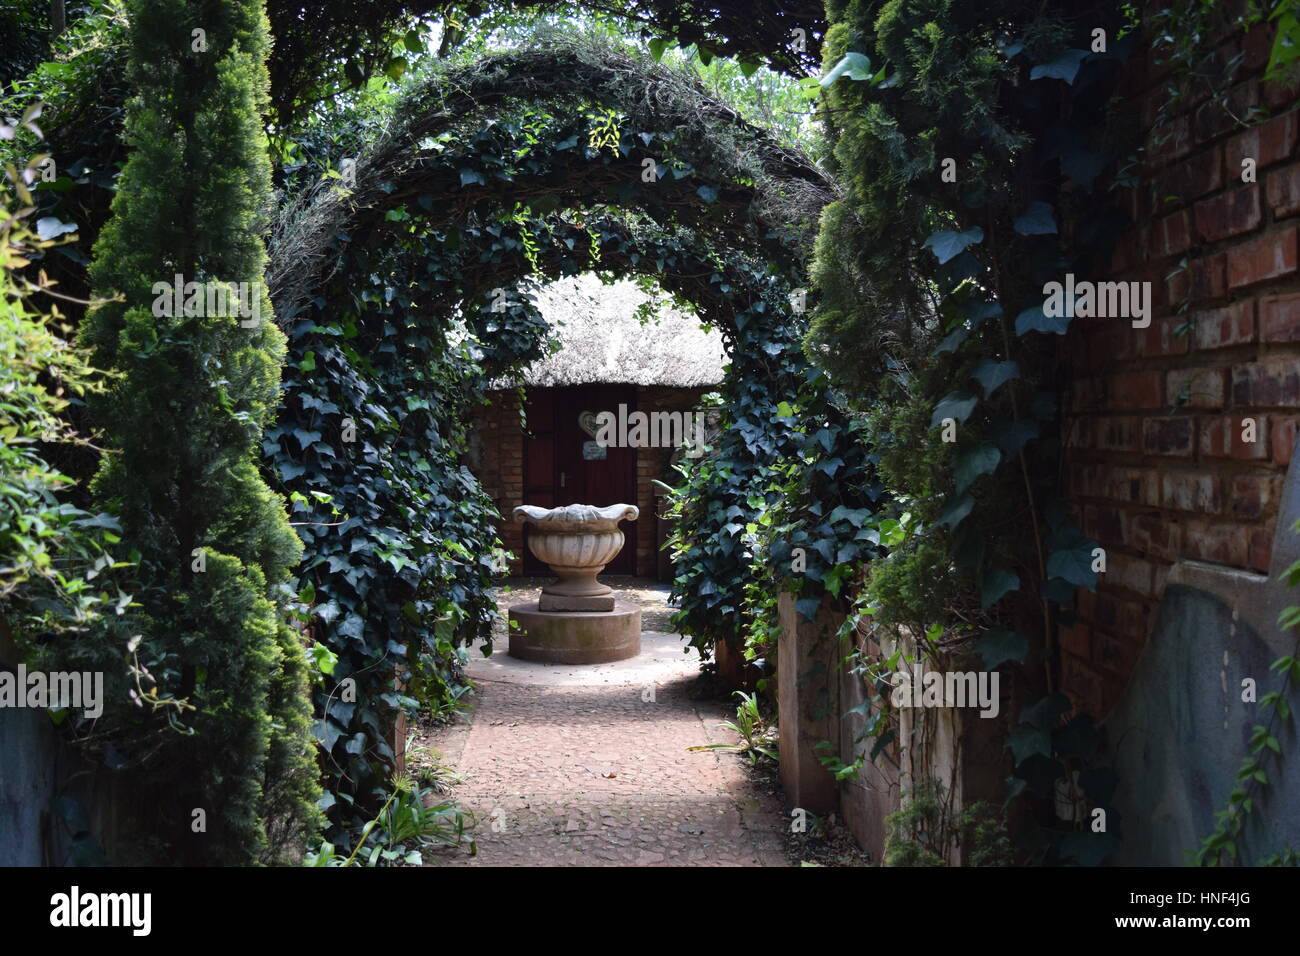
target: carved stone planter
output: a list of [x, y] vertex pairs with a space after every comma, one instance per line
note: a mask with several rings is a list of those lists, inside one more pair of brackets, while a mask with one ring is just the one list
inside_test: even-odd
[[603, 508], [576, 504], [549, 510], [530, 505], [514, 509], [514, 519], [531, 523], [528, 545], [532, 553], [551, 567], [558, 579], [542, 589], [540, 600], [510, 607], [509, 655], [517, 658], [554, 664], [586, 664], [618, 661], [637, 656], [640, 651], [641, 607], [615, 600], [611, 589], [597, 580], [598, 573], [620, 552], [625, 540], [618, 522], [638, 518], [639, 510], [631, 505], [615, 505]]
[[553, 509], [524, 505], [514, 509], [515, 520], [528, 522], [531, 526], [527, 544], [533, 554], [548, 565], [557, 576], [557, 580], [543, 588], [539, 604], [542, 611], [612, 611], [615, 604], [611, 589], [597, 580], [597, 576], [622, 548], [626, 539], [617, 524], [624, 520], [635, 520], [640, 512], [636, 506], [619, 504], [601, 508], [588, 505], [574, 504]]

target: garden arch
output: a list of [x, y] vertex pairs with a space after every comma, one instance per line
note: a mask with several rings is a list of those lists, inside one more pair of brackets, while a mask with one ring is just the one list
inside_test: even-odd
[[[747, 510], [748, 481], [796, 442], [794, 422], [777, 423], [776, 404], [802, 387], [807, 367], [800, 348], [803, 325], [788, 299], [802, 275], [820, 207], [834, 195], [832, 186], [805, 157], [781, 146], [678, 73], [611, 49], [573, 44], [557, 50], [502, 54], [440, 75], [408, 97], [389, 130], [355, 162], [355, 185], [331, 180], [305, 189], [288, 205], [275, 230], [267, 279], [291, 347], [281, 419], [263, 441], [270, 478], [294, 501], [308, 550], [300, 578], [313, 603], [317, 637], [340, 657], [334, 677], [358, 680], [357, 704], [329, 690], [318, 696], [319, 735], [335, 765], [335, 793], [379, 794], [393, 755], [387, 729], [403, 700], [390, 684], [394, 661], [422, 661], [398, 674], [416, 696], [444, 698], [456, 680], [456, 641], [484, 635], [495, 607], [486, 591], [496, 571], [494, 508], [458, 458], [465, 445], [466, 410], [494, 376], [534, 357], [546, 327], [527, 295], [512, 294], [506, 313], [492, 313], [488, 294], [533, 277], [592, 271], [651, 275], [721, 327], [734, 363], [725, 390], [731, 420], [724, 439], [741, 465], [704, 505], [698, 520], [722, 527]], [[719, 560], [745, 573], [736, 535], [700, 535]], [[649, 159], [657, 177], [642, 181]]]
[[[661, 224], [684, 223], [710, 233], [726, 235], [730, 242], [789, 270], [803, 267], [822, 208], [835, 197], [835, 186], [803, 154], [783, 146], [683, 75], [662, 65], [586, 41], [570, 41], [555, 50], [500, 53], [442, 73], [408, 95], [396, 111], [393, 127], [353, 162], [355, 185], [345, 191], [328, 179], [302, 191], [280, 216], [271, 241], [267, 280], [280, 320], [292, 316], [314, 289], [335, 273], [343, 246], [373, 238], [386, 211], [426, 195], [438, 196], [443, 205], [423, 209], [420, 216], [432, 226], [459, 221], [489, 198], [498, 205], [534, 201], [545, 195], [564, 195], [569, 204], [599, 202], [639, 208]], [[445, 161], [446, 141], [457, 133], [475, 136], [479, 153], [492, 140], [492, 131], [470, 126], [523, 101], [533, 106], [593, 106], [621, 114], [617, 148], [608, 152], [561, 140], [531, 167], [513, 171], [450, 165]], [[640, 188], [647, 158], [666, 169], [653, 190]], [[581, 116], [570, 122], [574, 128], [585, 125]]]

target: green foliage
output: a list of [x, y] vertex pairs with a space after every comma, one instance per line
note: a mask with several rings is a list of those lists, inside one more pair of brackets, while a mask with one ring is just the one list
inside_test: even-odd
[[776, 728], [763, 714], [761, 710], [758, 695], [737, 691], [735, 695], [740, 698], [735, 721], [723, 721], [718, 725], [736, 734], [741, 740], [736, 744], [725, 743], [694, 746], [687, 749], [693, 752], [720, 750], [741, 753], [749, 759], [753, 766], [764, 760], [776, 762], [779, 758], [776, 748]]
[[[113, 514], [87, 512], [71, 500], [77, 484], [52, 464], [53, 456], [94, 448], [70, 423], [67, 415], [89, 395], [103, 391], [102, 376], [68, 340], [69, 331], [56, 304], [64, 299], [42, 267], [50, 252], [73, 240], [75, 228], [52, 217], [38, 218], [32, 189], [44, 158], [38, 154], [21, 167], [7, 164], [0, 236], [0, 513], [0, 623], [33, 669], [51, 672], [100, 672], [105, 676], [103, 715], [93, 719], [73, 710], [50, 710], [50, 717], [67, 736], [94, 752], [117, 730], [137, 724], [144, 709], [172, 725], [191, 705], [167, 692], [176, 677], [167, 655], [142, 652], [137, 641], [121, 636], [110, 642], [97, 639], [94, 628], [116, 624], [131, 602], [131, 562], [114, 559], [122, 528]], [[38, 103], [22, 111], [21, 127], [39, 139]], [[1, 138], [12, 142], [13, 127], [2, 123]]]
[[[308, 549], [298, 587], [310, 609], [312, 632], [338, 661], [318, 699], [317, 736], [327, 752], [329, 841], [352, 844], [384, 798], [393, 765], [389, 731], [399, 708], [452, 709], [465, 690], [461, 669], [467, 644], [489, 640], [496, 607], [487, 589], [504, 566], [494, 527], [500, 516], [462, 463], [471, 412], [491, 381], [507, 378], [542, 354], [549, 332], [521, 282], [598, 269], [603, 273], [656, 276], [670, 294], [701, 304], [702, 313], [723, 325], [731, 342], [754, 344], [754, 356], [736, 347], [735, 387], [747, 400], [796, 383], [789, 370], [804, 368], [795, 333], [781, 332], [787, 286], [747, 256], [710, 242], [709, 231], [742, 230], [725, 209], [694, 231], [679, 226], [678, 199], [706, 183], [738, 177], [721, 153], [686, 129], [640, 129], [598, 99], [578, 106], [515, 102], [483, 123], [469, 117], [454, 130], [427, 136], [417, 177], [406, 183], [399, 202], [377, 209], [329, 252], [338, 259], [335, 275], [289, 323], [290, 354], [279, 421], [264, 434], [263, 450], [272, 480], [291, 500]], [[666, 181], [649, 190], [632, 189], [618, 165], [652, 141], [668, 157]], [[745, 422], [754, 455], [776, 454], [756, 413]], [[292, 174], [299, 183], [330, 172], [305, 165]], [[616, 216], [611, 205], [638, 204], [646, 214]], [[473, 215], [453, 218], [448, 212], [474, 196]], [[339, 691], [348, 678], [356, 683], [355, 702]], [[313, 132], [314, 142], [330, 142], [325, 126]], [[755, 513], [745, 501], [742, 524]], [[726, 556], [739, 569], [741, 553]]]
[[[706, 457], [677, 464], [683, 480], [670, 497], [669, 515], [675, 520], [669, 540], [675, 567], [673, 599], [679, 608], [673, 621], [707, 660], [717, 642], [745, 634], [753, 624], [756, 608], [749, 604], [750, 598], [762, 599], [761, 566], [754, 553], [757, 532], [778, 502], [777, 471], [780, 461], [800, 446], [793, 415], [781, 416], [780, 399], [797, 391], [803, 364], [791, 333], [795, 324], [788, 312], [788, 286], [777, 284], [742, 262], [735, 262], [722, 285], [735, 288], [738, 301], [734, 320], [737, 331], [731, 370], [723, 385], [718, 437]], [[744, 307], [743, 295], [761, 296]]]
[[59, 300], [74, 325], [80, 321], [89, 292], [86, 273], [88, 251], [107, 217], [120, 165], [127, 151], [121, 138], [126, 96], [126, 17], [121, 0], [105, 0], [87, 4], [69, 4], [69, 28], [50, 44], [47, 59], [0, 91], [0, 115], [19, 116], [31, 103], [42, 103], [41, 136], [19, 131], [13, 140], [0, 139], [0, 159], [21, 167], [31, 153], [49, 154], [52, 159], [32, 188], [40, 216], [78, 224], [78, 243], [59, 245], [42, 263], [63, 294], [74, 298]]
[[[105, 302], [90, 313], [80, 332], [96, 364], [115, 372], [109, 386], [90, 405], [110, 449], [95, 478], [93, 491], [122, 521], [123, 547], [138, 555], [138, 608], [103, 633], [106, 641], [134, 632], [144, 653], [169, 659], [182, 691], [196, 709], [186, 718], [187, 742], [149, 751], [118, 742], [129, 760], [145, 763], [140, 778], [168, 795], [157, 803], [157, 826], [172, 858], [229, 864], [278, 859], [309, 836], [317, 818], [305, 656], [287, 612], [289, 571], [303, 550], [286, 519], [284, 504], [260, 479], [253, 459], [258, 440], [276, 405], [284, 337], [274, 325], [262, 281], [266, 261], [258, 226], [269, 199], [269, 170], [260, 115], [266, 101], [266, 23], [256, 0], [226, 0], [199, 11], [178, 0], [137, 0], [129, 6], [131, 27], [130, 81], [136, 95], [127, 114], [127, 138], [132, 148], [108, 222], [96, 244], [91, 280]], [[178, 274], [184, 282], [250, 283], [260, 320], [246, 328], [237, 314], [155, 315], [156, 283], [171, 283]], [[207, 833], [191, 832], [191, 809], [207, 810]], [[192, 49], [194, 27], [206, 31], [207, 51]]]
[[923, 867], [946, 866], [952, 853], [961, 847], [966, 849], [968, 866], [1010, 866], [1013, 862], [1011, 842], [997, 808], [985, 802], [975, 802], [954, 813], [949, 791], [938, 781], [927, 777], [904, 794], [903, 807], [886, 817], [886, 839], [884, 865], [894, 867]]
[[1300, 5], [1294, 0], [1278, 0], [1267, 15], [1267, 19], [1277, 25], [1267, 67], [1266, 78], [1274, 82], [1286, 82], [1294, 79], [1297, 71], [1297, 60], [1300, 60]]
[[[1018, 639], [997, 641], [1007, 673], [1034, 697], [1055, 688], [1057, 664], [1050, 644], [1057, 622], [1071, 615], [1075, 588], [1095, 586], [1090, 543], [1074, 528], [1059, 491], [1058, 335], [1066, 332], [1070, 319], [1050, 320], [1041, 309], [1043, 283], [1072, 272], [1083, 277], [1105, 260], [1124, 217], [1097, 182], [1112, 159], [1092, 146], [1105, 120], [1104, 106], [1129, 45], [1114, 14], [1072, 18], [1072, 9], [1015, 0], [980, 5], [891, 1], [846, 3], [834, 13], [824, 47], [823, 112], [845, 197], [824, 211], [812, 274], [819, 296], [804, 348], [866, 421], [864, 432], [886, 493], [891, 538], [867, 574], [861, 609], [878, 623], [924, 635], [950, 640], [1007, 632]], [[1098, 25], [1108, 32], [1107, 51], [1093, 52], [1089, 30]], [[1044, 791], [1013, 774], [1012, 794]], [[1052, 769], [1064, 773], [1069, 762], [1049, 753]], [[869, 733], [882, 734], [883, 717], [875, 714]]]
[[440, 797], [435, 790], [419, 786], [407, 777], [396, 782], [378, 815], [365, 826], [358, 841], [348, 856], [341, 856], [333, 843], [325, 842], [304, 856], [304, 866], [320, 867], [424, 865], [423, 851], [434, 848], [458, 847], [467, 842], [472, 856], [476, 849], [473, 838], [466, 836], [466, 830], [474, 824], [452, 801]]
[[[99, 384], [84, 354], [67, 343], [68, 329], [55, 305], [46, 311], [36, 304], [49, 282], [25, 278], [39, 258], [67, 239], [43, 239], [31, 228], [35, 209], [30, 189], [42, 157], [36, 156], [21, 169], [8, 168], [0, 216], [0, 446], [0, 600], [12, 622], [34, 633], [48, 627], [81, 627], [104, 611], [114, 596], [101, 588], [118, 566], [107, 551], [117, 540], [118, 522], [109, 514], [92, 515], [60, 498], [73, 482], [42, 457], [41, 445], [86, 444], [64, 417], [72, 402], [78, 402]], [[30, 109], [26, 123], [34, 128], [36, 109]], [[37, 225], [48, 233], [50, 220]]]
[[[532, 0], [488, 4], [463, 0], [371, 0], [363, 8], [347, 3], [319, 3], [306, 18], [293, 0], [271, 0], [268, 4], [276, 47], [272, 63], [274, 105], [280, 122], [288, 125], [318, 100], [364, 86], [377, 75], [398, 75], [420, 52], [446, 58], [465, 46], [477, 50], [484, 34], [534, 23], [539, 17], [562, 23], [580, 18], [635, 26], [658, 57], [670, 43], [696, 48], [706, 66], [718, 57], [730, 57], [751, 70], [759, 63], [769, 63], [773, 70], [800, 76], [815, 65], [824, 22], [821, 0], [753, 0], [746, 4], [707, 7], [680, 0], [582, 0], [578, 3]], [[804, 31], [804, 42], [796, 47], [790, 33], [795, 26]]]

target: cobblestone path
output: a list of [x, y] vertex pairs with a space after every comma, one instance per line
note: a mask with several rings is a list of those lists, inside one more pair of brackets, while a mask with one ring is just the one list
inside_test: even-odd
[[[434, 855], [433, 865], [531, 866], [536, 865], [784, 865], [781, 810], [775, 799], [754, 789], [738, 755], [724, 751], [688, 752], [690, 746], [735, 741], [735, 735], [717, 725], [735, 710], [718, 701], [690, 699], [697, 659], [682, 654], [678, 636], [646, 631], [640, 659], [586, 668], [516, 662], [504, 656], [504, 641], [492, 657], [470, 671], [479, 683], [478, 704], [469, 725], [444, 729], [425, 741], [464, 777], [453, 796], [476, 817], [477, 855], [449, 851]], [[661, 588], [620, 594], [620, 599], [638, 599], [651, 610], [665, 598]], [[509, 602], [528, 598], [529, 591], [514, 591]]]

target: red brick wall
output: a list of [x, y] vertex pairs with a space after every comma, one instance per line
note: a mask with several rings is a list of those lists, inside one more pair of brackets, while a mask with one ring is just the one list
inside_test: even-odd
[[[522, 461], [523, 439], [516, 391], [493, 392], [492, 401], [477, 413], [469, 465], [504, 517], [500, 530], [503, 545], [517, 557], [510, 567], [517, 574], [523, 547], [522, 527], [509, 519], [513, 509], [524, 502]], [[653, 483], [653, 478], [675, 483], [668, 472], [672, 449], [642, 448], [637, 450], [637, 491], [635, 504], [641, 509], [637, 523], [636, 574], [648, 577], [656, 577], [658, 531], [656, 515], [660, 509], [659, 491]], [[636, 386], [636, 408], [643, 412], [686, 410], [697, 407], [700, 397], [709, 389]]]
[[[1125, 319], [1078, 319], [1066, 343], [1073, 384], [1066, 416], [1066, 476], [1084, 531], [1107, 550], [1108, 566], [1095, 595], [1081, 591], [1078, 624], [1061, 632], [1063, 687], [1085, 708], [1104, 714], [1121, 690], [1153, 625], [1170, 567], [1183, 558], [1267, 572], [1280, 488], [1290, 461], [1300, 408], [1300, 278], [1297, 274], [1297, 229], [1300, 225], [1297, 92], [1259, 81], [1272, 39], [1266, 28], [1222, 40], [1220, 62], [1243, 50], [1245, 55], [1228, 95], [1238, 117], [1259, 105], [1273, 118], [1245, 129], [1207, 96], [1194, 100], [1165, 129], [1153, 129], [1163, 73], [1138, 60], [1128, 66], [1125, 93], [1153, 139], [1171, 133], [1167, 143], [1150, 150], [1140, 181], [1124, 194], [1133, 224], [1117, 246], [1106, 280], [1151, 280], [1155, 307], [1150, 328], [1138, 330]], [[1256, 159], [1256, 183], [1243, 183], [1241, 160]], [[1241, 441], [1245, 419], [1255, 420], [1256, 442]]]
[[517, 391], [498, 391], [492, 393], [491, 401], [477, 410], [472, 433], [468, 465], [505, 519], [497, 527], [504, 547], [516, 557], [511, 569], [517, 570], [523, 548], [522, 526], [511, 520], [512, 509], [523, 504], [523, 434], [520, 424], [520, 410]]

